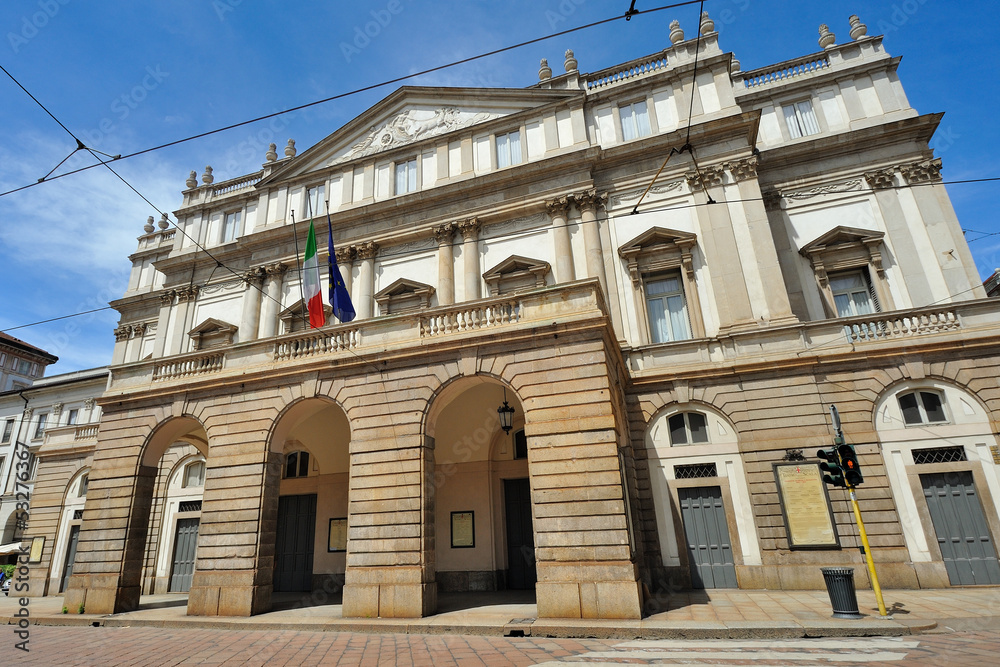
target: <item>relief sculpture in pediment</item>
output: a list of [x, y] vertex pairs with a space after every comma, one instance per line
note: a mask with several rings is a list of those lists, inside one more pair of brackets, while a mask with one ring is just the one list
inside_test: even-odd
[[373, 154], [401, 145], [415, 142], [428, 137], [443, 134], [459, 128], [484, 122], [500, 115], [487, 112], [480, 112], [473, 115], [463, 114], [458, 107], [445, 107], [435, 110], [410, 109], [400, 114], [381, 126], [373, 126], [366, 137], [352, 147], [343, 155], [331, 161], [330, 165]]

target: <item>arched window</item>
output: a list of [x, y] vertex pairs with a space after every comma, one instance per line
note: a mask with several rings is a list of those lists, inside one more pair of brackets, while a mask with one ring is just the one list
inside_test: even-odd
[[284, 478], [292, 478], [307, 477], [309, 470], [309, 453], [305, 451], [290, 452], [286, 457], [285, 473]]
[[184, 488], [200, 487], [204, 485], [205, 475], [205, 470], [206, 466], [204, 461], [196, 461], [186, 465], [184, 470], [183, 483]]
[[948, 421], [942, 396], [938, 391], [919, 390], [901, 394], [897, 397], [904, 421], [908, 425], [936, 423], [943, 423]]
[[682, 412], [671, 416], [668, 421], [671, 445], [683, 445], [709, 442], [709, 437], [706, 417], [703, 413], [695, 412]]

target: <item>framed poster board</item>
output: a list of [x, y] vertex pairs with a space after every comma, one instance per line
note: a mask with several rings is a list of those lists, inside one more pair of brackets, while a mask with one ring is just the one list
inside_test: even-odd
[[474, 511], [453, 511], [451, 514], [451, 548], [475, 548], [474, 522]]
[[836, 530], [827, 490], [818, 463], [800, 462], [775, 464], [774, 469], [782, 512], [790, 549], [825, 549], [840, 548], [839, 536]]
[[28, 562], [32, 564], [41, 563], [44, 546], [46, 537], [42, 536], [34, 537], [33, 536], [30, 549]]
[[347, 543], [347, 517], [342, 518], [330, 518], [329, 531], [328, 552], [339, 552], [346, 551]]

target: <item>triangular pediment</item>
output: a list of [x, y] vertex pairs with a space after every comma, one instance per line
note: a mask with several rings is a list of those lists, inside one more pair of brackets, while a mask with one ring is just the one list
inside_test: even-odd
[[[308, 310], [306, 303], [302, 298], [278, 313], [279, 319], [285, 321], [293, 320], [297, 318], [308, 321]], [[332, 312], [332, 308], [328, 304], [323, 303], [324, 311], [328, 315]]]
[[376, 294], [375, 299], [380, 302], [393, 297], [403, 297], [411, 295], [419, 296], [424, 294], [431, 295], [435, 291], [432, 286], [405, 278], [400, 278]]
[[494, 89], [402, 87], [321, 141], [277, 168], [259, 183], [259, 187], [281, 180], [346, 163], [447, 134], [571, 97], [582, 95], [582, 91], [498, 88]]
[[542, 260], [534, 259], [516, 255], [512, 255], [495, 266], [483, 274], [484, 279], [488, 282], [492, 279], [495, 279], [513, 274], [518, 272], [547, 273], [550, 269], [549, 263]]
[[189, 332], [189, 336], [194, 336], [199, 334], [220, 332], [221, 331], [237, 331], [237, 326], [231, 324], [214, 318], [208, 318]]
[[803, 246], [800, 251], [805, 255], [815, 251], [829, 249], [836, 246], [843, 246], [855, 244], [869, 244], [881, 241], [884, 235], [881, 231], [872, 230], [842, 226], [838, 226]]
[[652, 227], [619, 248], [619, 253], [624, 257], [663, 246], [691, 247], [695, 244], [697, 237], [692, 233], [658, 227]]

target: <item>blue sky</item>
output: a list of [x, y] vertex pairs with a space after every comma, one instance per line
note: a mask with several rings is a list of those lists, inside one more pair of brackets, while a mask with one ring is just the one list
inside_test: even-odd
[[[149, 0], [145, 2], [62, 0], [5, 0], [0, 9], [0, 63], [89, 146], [111, 154], [124, 154], [626, 12], [628, 0], [515, 0], [510, 2], [403, 0], [336, 2], [257, 0]], [[735, 52], [745, 71], [818, 51], [818, 24], [827, 22], [840, 43], [849, 39], [848, 16], [857, 13], [873, 34], [884, 34], [887, 52], [904, 58], [898, 72], [912, 105], [921, 113], [947, 112], [932, 146], [943, 160], [945, 181], [1000, 176], [1000, 130], [993, 117], [1000, 104], [998, 80], [1000, 7], [993, 1], [898, 0], [894, 1], [828, 0], [818, 4], [791, 0], [707, 0], [704, 7], [716, 21], [722, 49]], [[0, 198], [0, 330], [105, 305], [125, 291], [131, 254], [151, 208], [101, 167]], [[162, 210], [177, 209], [188, 172], [213, 165], [217, 182], [259, 169], [268, 143], [294, 138], [303, 151], [403, 84], [396, 84], [120, 162], [115, 167]], [[558, 74], [566, 48], [573, 48], [582, 72], [593, 71], [668, 47], [668, 23], [676, 17], [690, 36], [697, 26], [697, 5], [667, 10], [566, 35], [406, 82], [421, 85], [523, 87], [536, 82], [539, 59], [545, 56]], [[6, 77], [0, 76], [0, 192], [36, 181], [74, 149], [71, 138]], [[117, 313], [108, 311], [9, 332], [60, 357], [50, 374], [109, 364]], [[1000, 230], [991, 200], [1000, 194], [1000, 182], [947, 186], [960, 219], [982, 277], [1000, 265], [1000, 235], [975, 239]], [[80, 152], [59, 171], [89, 164]], [[639, 10], [669, 4], [639, 0]]]

